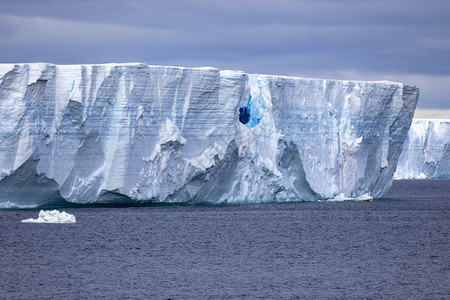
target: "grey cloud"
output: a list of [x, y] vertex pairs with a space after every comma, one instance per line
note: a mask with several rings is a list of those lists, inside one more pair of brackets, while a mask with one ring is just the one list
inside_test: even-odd
[[[89, 1], [25, 0], [2, 3], [0, 19], [0, 62], [21, 62], [44, 61], [59, 63], [92, 63], [141, 61], [152, 64], [173, 64], [189, 66], [210, 65], [227, 69], [238, 69], [256, 73], [327, 75], [356, 69], [361, 74], [416, 74], [430, 77], [450, 75], [450, 2], [442, 0], [401, 0], [393, 1], [381, 0], [307, 1], [285, 0], [276, 1], [268, 0], [227, 1], [187, 0], [148, 1], [141, 0], [123, 1]], [[450, 107], [450, 101], [430, 99], [435, 96], [428, 87], [421, 97], [426, 98], [440, 107]]]
[[53, 0], [36, 1], [32, 0], [22, 1], [2, 3], [2, 13], [26, 16], [33, 16], [52, 17], [98, 23], [117, 23], [131, 25], [177, 27], [182, 24], [192, 26], [197, 24], [204, 26], [204, 21], [209, 21], [217, 25], [221, 25], [233, 23], [240, 25], [280, 23], [284, 24], [333, 25], [360, 25], [386, 24], [390, 25], [407, 24], [415, 26], [444, 25], [448, 24], [447, 18], [449, 14], [450, 3], [445, 0], [395, 0], [349, 0], [345, 1], [311, 0], [304, 1], [288, 0], [278, 1], [264, 0], [231, 1], [217, 0], [212, 2], [208, 0], [126, 1], [111, 1], [95, 0], [89, 1], [69, 0], [63, 1]]

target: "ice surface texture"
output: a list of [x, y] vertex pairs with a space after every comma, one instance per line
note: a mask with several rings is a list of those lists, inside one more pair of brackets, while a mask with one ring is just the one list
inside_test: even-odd
[[397, 170], [395, 174], [395, 179], [423, 179], [427, 178], [431, 179], [450, 178], [450, 120], [432, 120], [418, 119], [413, 121], [401, 155], [399, 159]]
[[235, 71], [223, 71], [213, 68], [191, 68], [122, 64], [60, 66], [43, 64], [0, 65], [0, 205], [11, 207], [13, 203], [19, 206], [40, 205], [63, 198], [74, 203], [146, 202], [233, 203], [330, 199], [340, 195], [351, 198], [362, 196], [380, 197], [389, 189], [400, 153], [409, 128], [418, 97], [418, 88], [399, 83], [326, 80], [251, 74]]

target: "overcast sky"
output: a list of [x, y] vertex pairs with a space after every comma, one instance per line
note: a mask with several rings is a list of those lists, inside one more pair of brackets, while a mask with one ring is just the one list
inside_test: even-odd
[[420, 108], [439, 109], [450, 109], [450, 0], [226, 0], [175, 0], [153, 1], [138, 0], [128, 1], [98, 0], [0, 0], [0, 63], [30, 62], [48, 62], [60, 64], [123, 62], [144, 62], [148, 64], [173, 65], [192, 67], [199, 66], [212, 66], [224, 69], [234, 69], [255, 73], [343, 79], [394, 80], [421, 87]]

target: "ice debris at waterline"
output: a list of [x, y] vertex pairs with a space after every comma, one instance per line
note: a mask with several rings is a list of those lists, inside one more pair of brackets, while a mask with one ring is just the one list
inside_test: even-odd
[[361, 195], [355, 198], [350, 198], [341, 193], [341, 194], [331, 199], [329, 199], [326, 201], [335, 202], [354, 201], [372, 201], [373, 199], [373, 197], [372, 197], [368, 194]]
[[395, 179], [433, 179], [450, 178], [450, 120], [437, 120], [415, 119], [412, 123], [401, 154], [399, 160], [396, 173], [394, 174]]
[[63, 200], [76, 203], [162, 202], [169, 203], [233, 203], [333, 199], [339, 194], [352, 199], [367, 194], [373, 197], [382, 197], [391, 185], [398, 158], [410, 125], [418, 97], [418, 88], [389, 81], [371, 82], [316, 79], [250, 74], [238, 71], [222, 71], [211, 67], [197, 68], [150, 66], [144, 64], [58, 65], [41, 63], [35, 64], [0, 65], [0, 202], [9, 201], [18, 205], [41, 205]]
[[41, 210], [37, 219], [31, 219], [33, 218], [22, 220], [22, 222], [27, 223], [76, 223], [76, 219], [74, 215], [69, 214], [64, 211], [62, 212], [57, 211], [59, 210], [46, 210], [48, 211]]

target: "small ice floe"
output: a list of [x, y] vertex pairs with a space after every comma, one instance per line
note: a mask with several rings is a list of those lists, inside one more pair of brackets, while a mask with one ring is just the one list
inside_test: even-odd
[[329, 201], [339, 202], [346, 201], [371, 201], [374, 199], [369, 194], [365, 194], [355, 198], [351, 198], [347, 197], [342, 193], [341, 194], [332, 199], [326, 200]]
[[8, 201], [0, 203], [0, 209], [29, 209], [36, 208], [37, 205], [34, 204], [30, 205], [19, 205], [10, 201]]
[[76, 223], [76, 219], [74, 215], [69, 214], [64, 211], [62, 212], [57, 211], [59, 210], [51, 210], [46, 211], [42, 210], [39, 213], [39, 217], [36, 219], [31, 219], [33, 218], [22, 220], [22, 222], [29, 223]]

